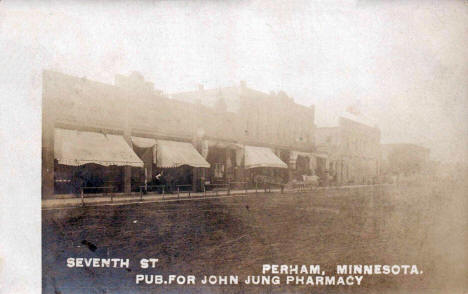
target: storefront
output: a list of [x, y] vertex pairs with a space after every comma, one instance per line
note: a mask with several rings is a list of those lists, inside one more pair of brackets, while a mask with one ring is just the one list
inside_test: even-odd
[[288, 165], [284, 162], [277, 156], [273, 152], [270, 148], [263, 147], [245, 146], [244, 149], [244, 168], [246, 169], [247, 177], [249, 183], [253, 184], [260, 181], [265, 181], [266, 178], [268, 181], [279, 182], [284, 182], [284, 180], [281, 176], [281, 170], [288, 169]]
[[146, 171], [143, 177], [144, 181], [139, 183], [140, 185], [167, 185], [167, 191], [172, 191], [176, 190], [178, 185], [183, 185], [192, 189], [198, 186], [197, 179], [197, 169], [202, 168], [210, 168], [210, 164], [201, 156], [191, 143], [175, 141], [154, 139], [152, 138], [132, 137], [134, 148], [138, 148], [137, 152], [140, 153], [144, 162]]
[[150, 138], [134, 137], [132, 135], [132, 145], [135, 152], [144, 163], [144, 168], [140, 169], [132, 168], [131, 191], [140, 191], [141, 187], [146, 187], [151, 181], [153, 173], [153, 167], [154, 163], [153, 154], [154, 153], [153, 149], [156, 142], [155, 139]]
[[143, 163], [122, 136], [117, 135], [57, 128], [54, 131], [54, 156], [55, 160], [54, 169], [54, 190], [55, 194], [61, 194], [80, 193], [81, 189], [86, 193], [119, 192], [123, 192], [123, 166], [129, 166], [139, 168], [143, 168]]
[[229, 182], [233, 182], [242, 181], [243, 175], [242, 163], [243, 153], [243, 146], [239, 144], [222, 142], [211, 141], [207, 140], [206, 143], [208, 148], [206, 156], [207, 161], [210, 163], [211, 167], [205, 176], [207, 182], [211, 184], [225, 184]]
[[315, 174], [315, 170], [316, 162], [315, 156], [311, 153], [295, 151], [295, 170], [296, 178], [301, 181], [304, 179], [304, 176], [311, 176]]
[[330, 183], [330, 174], [328, 161], [328, 157], [326, 154], [312, 153], [315, 157], [316, 162], [316, 166], [315, 175], [317, 175], [320, 179], [320, 184], [323, 186], [328, 186]]

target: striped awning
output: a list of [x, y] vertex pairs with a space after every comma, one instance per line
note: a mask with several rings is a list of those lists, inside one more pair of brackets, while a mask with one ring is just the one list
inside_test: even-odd
[[210, 164], [203, 158], [193, 146], [191, 143], [185, 142], [180, 142], [164, 140], [156, 140], [155, 151], [156, 155], [154, 158], [157, 167], [164, 168], [171, 168], [178, 167], [184, 165], [195, 167], [200, 167], [209, 168]]
[[105, 166], [115, 165], [118, 166], [126, 166], [143, 167], [143, 163], [122, 136], [117, 135], [105, 134], [94, 132], [89, 132], [56, 128], [54, 140], [54, 155], [60, 165], [79, 166], [89, 163], [93, 163]]
[[271, 149], [263, 147], [245, 146], [245, 154], [244, 167], [247, 169], [259, 167], [269, 167], [284, 168], [288, 168], [287, 164], [285, 163], [273, 153]]

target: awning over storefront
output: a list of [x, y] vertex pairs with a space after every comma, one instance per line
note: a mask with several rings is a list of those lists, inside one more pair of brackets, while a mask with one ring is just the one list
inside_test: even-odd
[[163, 168], [169, 168], [178, 167], [184, 165], [195, 167], [200, 167], [209, 168], [210, 164], [198, 153], [191, 143], [181, 142], [162, 140], [156, 140], [156, 151], [155, 162], [158, 167]]
[[328, 154], [324, 153], [309, 152], [295, 151], [294, 152], [299, 156], [300, 156], [312, 158], [312, 157], [319, 158], [327, 159], [328, 158]]
[[210, 147], [221, 148], [238, 149], [242, 149], [244, 145], [240, 144], [231, 142], [223, 142], [212, 140], [208, 140], [208, 146]]
[[273, 153], [271, 149], [262, 147], [245, 146], [245, 156], [244, 167], [248, 169], [250, 168], [263, 167], [289, 168], [286, 163], [285, 163]]
[[324, 153], [312, 153], [313, 156], [318, 157], [316, 158], [328, 159], [328, 155]]
[[122, 136], [98, 133], [96, 132], [88, 132], [55, 128], [54, 155], [59, 164], [74, 166], [79, 166], [89, 163], [93, 163], [105, 166], [115, 165], [120, 166], [126, 166], [143, 167], [143, 163], [134, 152]]
[[309, 158], [316, 155], [312, 154], [314, 153], [307, 152], [295, 151], [298, 156], [306, 157], [310, 157]]
[[132, 136], [131, 138], [134, 145], [140, 148], [151, 148], [156, 144], [156, 140], [151, 138], [136, 137]]

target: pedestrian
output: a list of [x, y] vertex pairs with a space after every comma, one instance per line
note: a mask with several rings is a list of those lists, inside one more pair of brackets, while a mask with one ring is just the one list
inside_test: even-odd
[[155, 176], [155, 181], [156, 185], [159, 185], [161, 182], [163, 175], [163, 171], [162, 171]]
[[[166, 182], [165, 176], [162, 170], [161, 172], [156, 175], [154, 181], [156, 186], [163, 186], [167, 183]], [[162, 189], [161, 187], [160, 193], [162, 193]], [[158, 189], [160, 189], [160, 187], [155, 187]]]

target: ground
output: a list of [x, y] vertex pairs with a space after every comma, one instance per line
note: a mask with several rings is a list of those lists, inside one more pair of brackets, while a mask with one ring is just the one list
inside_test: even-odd
[[[466, 200], [463, 194], [467, 187], [456, 184], [425, 183], [406, 186], [372, 187], [361, 189], [284, 194], [274, 193], [205, 200], [48, 210], [43, 210], [43, 293], [461, 293], [467, 287], [466, 250]], [[262, 287], [232, 286], [191, 286], [165, 287], [134, 284], [136, 273], [197, 275], [214, 274], [235, 274], [240, 276], [260, 274], [262, 264], [320, 264], [325, 271], [333, 273], [336, 264], [416, 264], [425, 274], [412, 276], [366, 276], [362, 287], [344, 287], [266, 286]], [[106, 269], [66, 268], [67, 257], [131, 258], [130, 269]], [[139, 259], [154, 257], [161, 259], [156, 269], [146, 270], [139, 269]]]

